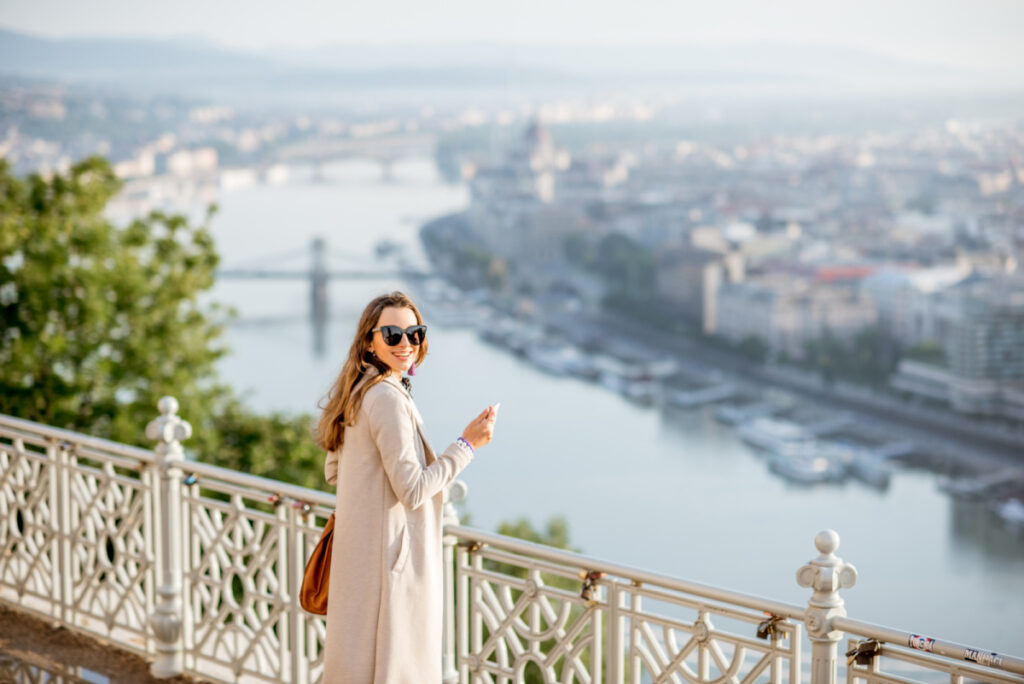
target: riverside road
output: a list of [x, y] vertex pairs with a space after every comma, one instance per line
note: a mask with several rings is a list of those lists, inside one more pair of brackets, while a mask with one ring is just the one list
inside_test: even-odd
[[751, 388], [774, 387], [786, 390], [818, 404], [849, 412], [869, 420], [885, 433], [911, 439], [947, 465], [954, 464], [973, 470], [985, 470], [1010, 465], [1024, 467], [1024, 430], [1013, 432], [1001, 426], [988, 426], [949, 412], [912, 405], [896, 397], [845, 383], [825, 384], [814, 374], [781, 366], [756, 363], [696, 340], [675, 334], [655, 336], [638, 334], [651, 325], [608, 313], [589, 315], [549, 313], [541, 315], [541, 320], [576, 343], [588, 340], [614, 338], [612, 344], [620, 350], [635, 355], [639, 347], [654, 355], [666, 355], [686, 366], [705, 371], [715, 368], [727, 373], [732, 381]]

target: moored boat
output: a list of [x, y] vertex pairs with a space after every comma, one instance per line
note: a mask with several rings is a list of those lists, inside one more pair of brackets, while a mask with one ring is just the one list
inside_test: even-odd
[[1017, 526], [1024, 527], [1024, 502], [1020, 499], [1012, 497], [992, 503], [992, 510], [1003, 522], [1013, 526]]
[[800, 455], [792, 455], [776, 454], [769, 458], [768, 467], [773, 471], [791, 481], [802, 484], [812, 484], [842, 480], [846, 473], [845, 467], [835, 458], [822, 454], [805, 453]]

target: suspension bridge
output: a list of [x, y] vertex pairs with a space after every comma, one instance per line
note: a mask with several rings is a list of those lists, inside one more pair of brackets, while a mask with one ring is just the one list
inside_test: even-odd
[[[332, 280], [376, 280], [387, 279], [420, 280], [432, 276], [431, 272], [401, 265], [387, 264], [382, 268], [369, 266], [375, 262], [373, 256], [329, 250], [326, 238], [317, 236], [311, 240], [310, 246], [302, 249], [276, 253], [249, 260], [243, 264], [219, 269], [216, 274], [217, 279], [254, 280], [306, 280], [309, 284], [309, 319], [314, 328], [314, 342], [316, 353], [322, 353], [326, 324], [329, 317], [328, 287]], [[308, 265], [290, 268], [281, 265], [293, 261], [308, 254]], [[391, 248], [386, 242], [378, 243], [378, 256], [385, 254]], [[340, 263], [341, 268], [332, 265]]]
[[400, 160], [410, 158], [431, 158], [435, 153], [437, 142], [436, 136], [430, 133], [411, 133], [394, 132], [362, 138], [342, 137], [316, 138], [301, 141], [283, 146], [277, 152], [278, 161], [291, 164], [306, 163], [311, 164], [314, 179], [324, 180], [324, 166], [331, 161], [354, 158], [374, 160], [380, 164], [382, 180], [393, 180], [393, 167]]

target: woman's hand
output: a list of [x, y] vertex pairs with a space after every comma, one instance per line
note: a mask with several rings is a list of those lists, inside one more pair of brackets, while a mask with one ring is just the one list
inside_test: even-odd
[[497, 406], [489, 406], [466, 427], [461, 437], [469, 442], [474, 450], [485, 445], [491, 441], [497, 412]]

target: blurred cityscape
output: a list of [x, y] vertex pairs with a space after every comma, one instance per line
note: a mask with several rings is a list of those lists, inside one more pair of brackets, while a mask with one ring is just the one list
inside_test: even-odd
[[[308, 279], [310, 311], [279, 320], [263, 309], [231, 331], [253, 348], [230, 377], [289, 375], [267, 392], [301, 396], [287, 407], [311, 405], [313, 391], [299, 385], [295, 337], [265, 343], [271, 329], [314, 325], [313, 358], [323, 360], [327, 320], [341, 309], [327, 305], [327, 280], [346, 277], [328, 263], [333, 248], [364, 229], [348, 217], [321, 216], [322, 233], [259, 219], [254, 195], [290, 187], [338, 189], [337, 166], [356, 162], [373, 169], [354, 192], [379, 198], [429, 185], [436, 198], [413, 200], [372, 225], [416, 224], [406, 232], [371, 234], [361, 267], [396, 277], [413, 292], [432, 330], [470, 329], [475, 347], [459, 349], [482, 368], [508, 356], [556, 379], [574, 378], [644, 410], [623, 419], [621, 432], [676, 461], [636, 460], [637, 486], [605, 480], [567, 496], [568, 473], [590, 468], [550, 457], [579, 447], [619, 405], [597, 418], [580, 407], [565, 421], [581, 435], [533, 422], [493, 450], [515, 458], [518, 469], [475, 462], [480, 518], [509, 515], [496, 491], [516, 490], [515, 504], [529, 511], [568, 508], [588, 542], [614, 538], [639, 566], [665, 558], [656, 516], [687, 518], [675, 491], [645, 509], [659, 477], [689, 488], [695, 508], [713, 508], [723, 498], [698, 460], [683, 460], [681, 452], [712, 453], [728, 491], [770, 498], [748, 462], [728, 462], [719, 429], [756, 456], [796, 503], [779, 517], [791, 526], [848, 507], [850, 528], [863, 537], [893, 516], [928, 519], [949, 538], [928, 541], [936, 559], [932, 579], [942, 590], [966, 576], [942, 554], [983, 557], [950, 620], [991, 639], [1014, 637], [972, 604], [971, 591], [989, 591], [1007, 624], [1024, 614], [1001, 594], [1024, 556], [1024, 96], [1017, 77], [943, 68], [857, 51], [821, 47], [521, 47], [511, 67], [501, 46], [362, 48], [244, 52], [186, 41], [47, 39], [0, 28], [0, 156], [16, 174], [50, 176], [93, 154], [107, 158], [124, 185], [105, 213], [119, 225], [156, 210], [201, 217], [207, 206], [235, 196], [249, 202], [250, 233], [217, 241], [222, 259], [216, 286], [237, 277]], [[709, 549], [727, 526], [751, 528], [755, 537], [776, 535], [741, 506], [723, 506]], [[929, 499], [920, 481], [894, 495], [891, 482], [906, 472], [925, 472], [942, 503]], [[490, 382], [510, 394], [520, 378], [517, 368], [496, 370]], [[589, 458], [618, 460], [625, 447], [608, 442], [585, 452]], [[274, 268], [237, 266], [246, 251], [270, 253]], [[894, 571], [875, 608], [887, 606], [904, 591]], [[888, 569], [896, 528], [877, 550], [876, 566]], [[287, 271], [282, 253], [291, 250], [312, 265]], [[602, 520], [589, 498], [618, 501]], [[540, 383], [523, 390], [544, 414]], [[258, 302], [270, 291], [252, 288], [239, 301]], [[663, 420], [656, 429], [642, 421], [654, 408]], [[533, 450], [528, 431], [537, 429], [545, 447]], [[633, 538], [663, 555], [642, 557]], [[412, 162], [430, 168], [420, 176], [402, 171]], [[279, 203], [300, 220], [296, 198]], [[920, 615], [935, 606], [923, 589]], [[619, 518], [627, 532], [607, 532]]]
[[312, 167], [314, 180], [327, 162], [348, 157], [378, 160], [385, 178], [395, 160], [430, 154], [447, 177], [471, 187], [471, 206], [429, 234], [458, 244], [446, 254], [472, 255], [479, 270], [459, 268], [463, 288], [484, 287], [543, 310], [618, 311], [734, 346], [738, 353], [762, 359], [799, 363], [899, 394], [919, 405], [941, 407], [1019, 432], [1024, 424], [1024, 284], [1018, 265], [1024, 236], [1024, 129], [1019, 118], [947, 119], [845, 133], [743, 132], [679, 135], [691, 126], [674, 125], [678, 112], [643, 99], [537, 101], [525, 105], [385, 107], [378, 112], [266, 111], [164, 95], [137, 97], [108, 89], [7, 77], [0, 92], [0, 153], [19, 173], [56, 171], [89, 154], [107, 155], [126, 184], [112, 214], [127, 217], [155, 208], [188, 208], [215, 201], [219, 192], [258, 183], [283, 184], [297, 165]]
[[[651, 98], [543, 99], [521, 104], [420, 106], [398, 103], [364, 112], [249, 108], [170, 95], [137, 96], [86, 86], [8, 77], [0, 93], [0, 151], [18, 173], [51, 172], [89, 154], [107, 155], [126, 184], [109, 212], [123, 221], [153, 209], [191, 210], [216, 200], [219, 193], [260, 183], [283, 184], [301, 168], [313, 182], [322, 181], [324, 165], [342, 158], [372, 159], [386, 182], [395, 163], [409, 157], [431, 156], [446, 179], [470, 187], [469, 208], [427, 224], [421, 233], [434, 266], [468, 294], [487, 299], [513, 315], [552, 320], [552, 330], [573, 328], [578, 339], [540, 334], [506, 319], [503, 341], [557, 372], [597, 378], [612, 364], [613, 386], [643, 401], [652, 399], [652, 375], [576, 351], [596, 343], [583, 321], [594, 316], [651, 327], [651, 337], [687, 338], [776, 370], [776, 382], [820, 374], [825, 386], [847, 383], [871, 389], [866, 405], [891, 398], [917, 419], [931, 411], [942, 426], [965, 425], [985, 440], [1013, 449], [1024, 443], [1024, 279], [1018, 267], [1024, 236], [1024, 124], [1011, 117], [894, 121], [885, 129], [867, 114], [860, 131], [796, 133], [799, 116], [774, 131], [750, 132], [742, 125], [712, 127], [702, 136], [676, 105], [658, 104]], [[684, 402], [748, 399], [754, 408], [765, 404], [747, 392], [663, 365], [661, 379], [682, 391], [702, 390]]]

